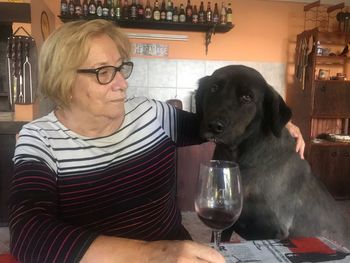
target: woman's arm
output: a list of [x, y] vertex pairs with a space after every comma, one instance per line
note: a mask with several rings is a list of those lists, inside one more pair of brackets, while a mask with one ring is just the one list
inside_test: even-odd
[[105, 236], [99, 236], [94, 241], [86, 252], [81, 261], [83, 263], [106, 262], [104, 263], [143, 262], [165, 262], [169, 263], [176, 262], [211, 262], [215, 263], [226, 262], [220, 253], [206, 245], [204, 245], [191, 241], [157, 241], [149, 242]]
[[294, 137], [296, 140], [296, 152], [300, 154], [301, 159], [305, 159], [304, 158], [305, 142], [302, 135], [300, 130], [299, 127], [295, 126], [290, 120], [286, 125], [286, 127], [293, 138]]

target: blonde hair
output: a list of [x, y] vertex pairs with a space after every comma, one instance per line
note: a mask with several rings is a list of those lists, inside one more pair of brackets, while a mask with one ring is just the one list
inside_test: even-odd
[[64, 107], [68, 107], [70, 103], [71, 93], [76, 76], [76, 71], [85, 61], [88, 55], [90, 47], [88, 43], [92, 37], [102, 34], [106, 34], [114, 41], [123, 61], [130, 59], [130, 43], [126, 35], [119, 30], [116, 25], [111, 22], [101, 19], [94, 20], [86, 21], [82, 20], [66, 23], [52, 33], [44, 43], [41, 49], [39, 59], [39, 87], [43, 95], [47, 97], [57, 105]]

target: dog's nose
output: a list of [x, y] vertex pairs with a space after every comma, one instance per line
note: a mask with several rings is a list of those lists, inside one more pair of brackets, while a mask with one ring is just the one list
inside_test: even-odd
[[208, 124], [208, 126], [209, 130], [214, 133], [219, 134], [217, 133], [222, 133], [224, 130], [224, 124], [223, 126], [222, 122], [218, 121], [213, 121]]

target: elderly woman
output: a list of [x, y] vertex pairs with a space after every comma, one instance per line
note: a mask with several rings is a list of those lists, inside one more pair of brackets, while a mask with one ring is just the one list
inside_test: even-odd
[[53, 112], [24, 126], [20, 133], [14, 157], [15, 169], [10, 196], [10, 216], [11, 252], [20, 262], [179, 262], [224, 262], [224, 258], [216, 251], [208, 246], [191, 241], [191, 237], [181, 223], [181, 216], [175, 200], [175, 146], [201, 143], [198, 137], [198, 121], [195, 114], [179, 110], [165, 103], [144, 98], [126, 99], [127, 79], [132, 72], [133, 63], [129, 61], [129, 41], [114, 24], [103, 20], [93, 20], [88, 22], [80, 21], [65, 24], [53, 33], [44, 44], [41, 51], [39, 65], [39, 81], [42, 92], [58, 106]]

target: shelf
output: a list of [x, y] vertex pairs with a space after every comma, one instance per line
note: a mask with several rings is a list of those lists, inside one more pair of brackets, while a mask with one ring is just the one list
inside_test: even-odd
[[315, 82], [324, 83], [345, 83], [349, 84], [350, 82], [350, 80], [334, 80], [326, 79], [328, 80], [315, 79]]
[[[208, 47], [211, 41], [212, 34], [219, 33], [225, 33], [230, 31], [235, 25], [225, 24], [227, 25], [217, 24], [199, 23], [195, 24], [186, 22], [185, 23], [175, 22], [162, 21], [146, 20], [128, 20], [122, 19], [120, 20], [112, 20], [115, 24], [123, 28], [143, 29], [162, 30], [178, 31], [197, 32], [202, 32], [206, 33], [205, 38], [206, 53], [207, 53]], [[64, 23], [81, 19], [91, 20], [93, 19], [97, 19], [96, 17], [92, 18], [90, 17], [82, 18], [58, 16]]]
[[326, 147], [333, 146], [350, 147], [350, 143], [340, 142], [336, 142], [324, 140], [318, 139], [315, 141], [315, 139], [311, 141], [311, 145], [316, 146]]
[[319, 65], [342, 65], [350, 60], [348, 59], [350, 58], [343, 56], [316, 56], [316, 64]]

